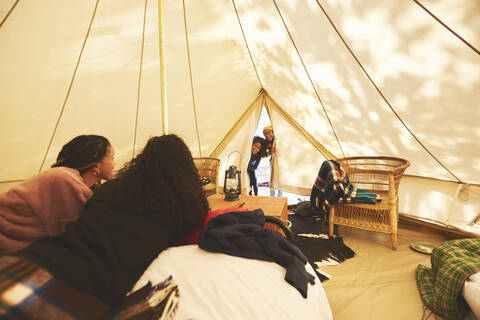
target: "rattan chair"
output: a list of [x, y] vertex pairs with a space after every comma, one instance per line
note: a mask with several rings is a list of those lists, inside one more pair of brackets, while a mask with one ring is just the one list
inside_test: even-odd
[[220, 160], [216, 158], [200, 157], [202, 158], [193, 158], [195, 166], [196, 166], [200, 176], [200, 178], [207, 178], [211, 182], [203, 186], [203, 190], [204, 189], [207, 196], [217, 193], [218, 179], [219, 172]]
[[406, 168], [410, 165], [409, 161], [404, 159], [392, 157], [350, 157], [337, 160], [345, 170], [349, 177], [352, 184], [358, 188], [374, 192], [381, 196], [381, 202], [376, 204], [354, 203], [348, 203], [334, 204], [331, 209], [329, 215], [329, 233], [332, 237], [335, 224], [357, 228], [370, 231], [382, 232], [391, 234], [392, 244], [392, 249], [396, 251], [398, 242], [397, 238], [398, 216], [398, 194], [400, 181]]

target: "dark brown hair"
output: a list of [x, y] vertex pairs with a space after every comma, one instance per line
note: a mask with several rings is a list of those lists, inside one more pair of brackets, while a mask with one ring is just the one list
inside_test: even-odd
[[151, 137], [142, 151], [137, 157], [126, 163], [116, 176], [125, 183], [121, 197], [121, 205], [140, 215], [149, 215], [167, 222], [174, 227], [177, 235], [183, 235], [196, 228], [200, 227], [209, 209], [208, 204], [197, 169], [194, 164], [190, 150], [181, 138], [173, 134]]

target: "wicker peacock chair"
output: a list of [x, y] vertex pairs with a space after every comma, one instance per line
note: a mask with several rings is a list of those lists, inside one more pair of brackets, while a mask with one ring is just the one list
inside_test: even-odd
[[329, 215], [329, 235], [333, 235], [334, 224], [352, 227], [370, 231], [382, 232], [391, 234], [392, 242], [392, 249], [396, 250], [398, 242], [397, 238], [398, 216], [398, 194], [400, 181], [406, 168], [410, 165], [409, 161], [404, 159], [392, 157], [348, 157], [337, 160], [345, 170], [349, 177], [350, 181], [355, 187], [373, 192], [381, 196], [381, 202], [376, 204], [356, 203], [348, 203], [334, 204], [331, 209]]
[[195, 166], [196, 166], [200, 177], [206, 183], [202, 186], [207, 196], [217, 193], [218, 179], [219, 172], [220, 160], [216, 158], [200, 157], [202, 158], [193, 158]]

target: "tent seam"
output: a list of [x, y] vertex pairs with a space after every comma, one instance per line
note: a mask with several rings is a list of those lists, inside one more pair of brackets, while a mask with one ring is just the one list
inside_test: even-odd
[[346, 47], [352, 56], [371, 83], [386, 103], [397, 118], [405, 128], [411, 135], [430, 156], [442, 167], [450, 174], [459, 182], [463, 183], [464, 182], [460, 179], [439, 160], [416, 136], [410, 129], [403, 120], [390, 103], [373, 80], [368, 73], [345, 40], [340, 32], [333, 22], [332, 20], [318, 0], [316, 0], [318, 5], [328, 20], [331, 25]]
[[[338, 158], [323, 146], [323, 144], [316, 140], [313, 135], [312, 135], [301, 125], [287, 112], [282, 108], [278, 104], [274, 99], [269, 96], [271, 95], [266, 94], [268, 98], [272, 101], [273, 107], [281, 115], [283, 119], [289, 123], [291, 127], [295, 129], [316, 149], [324, 156], [328, 159], [332, 159], [336, 160]], [[268, 106], [267, 111], [269, 111], [270, 106]]]
[[214, 158], [218, 157], [219, 154], [224, 150], [226, 145], [230, 142], [233, 136], [233, 135], [238, 129], [242, 123], [246, 120], [247, 116], [253, 112], [254, 110], [255, 105], [258, 103], [259, 99], [263, 98], [264, 96], [264, 91], [262, 88], [259, 93], [255, 99], [238, 119], [236, 122], [222, 140], [211, 153], [209, 157]]

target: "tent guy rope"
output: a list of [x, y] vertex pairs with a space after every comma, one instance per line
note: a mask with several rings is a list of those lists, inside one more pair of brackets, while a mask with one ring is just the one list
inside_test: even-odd
[[165, 53], [164, 48], [164, 15], [163, 0], [158, 0], [158, 23], [159, 45], [159, 52], [160, 74], [160, 85], [161, 99], [162, 121], [162, 133], [167, 135], [168, 131], [168, 112], [167, 108], [166, 81], [166, 76], [164, 60]]
[[139, 72], [137, 90], [136, 114], [135, 119], [134, 134], [132, 150], [132, 157], [136, 156], [135, 155], [135, 148], [137, 135], [138, 123], [138, 118], [140, 106], [140, 98], [141, 84], [142, 76], [143, 62], [144, 52], [145, 36], [146, 16], [148, 0], [145, 0], [143, 19], [142, 35], [141, 46], [140, 60], [139, 67]]
[[7, 14], [5, 16], [0, 23], [0, 28], [1, 28], [8, 18], [12, 12], [15, 8], [19, 1], [20, 0], [16, 0], [15, 2], [9, 10]]
[[201, 145], [199, 131], [198, 122], [198, 118], [196, 108], [195, 96], [194, 89], [192, 71], [190, 52], [188, 32], [186, 12], [185, 4], [185, 0], [182, 0], [183, 9], [184, 25], [186, 44], [186, 45], [188, 64], [189, 75], [191, 91], [193, 108], [195, 122], [197, 139], [200, 158], [202, 157]]
[[341, 40], [344, 44], [349, 52], [355, 60], [363, 72], [379, 94], [397, 118], [405, 128], [410, 134], [429, 155], [442, 167], [459, 182], [463, 183], [463, 181], [456, 176], [452, 171], [447, 168], [445, 164], [438, 159], [420, 140], [412, 131], [407, 125], [396, 111], [382, 92], [373, 80], [362, 64], [349, 46], [339, 30], [334, 23], [326, 11], [320, 3], [319, 0], [316, 1], [318, 5]]
[[52, 134], [46, 151], [42, 160], [39, 170], [39, 172], [42, 170], [57, 130], [65, 109], [68, 100], [73, 86], [73, 84], [76, 78], [77, 71], [79, 67], [85, 47], [85, 46], [90, 34], [93, 22], [95, 18], [99, 2], [99, 0], [97, 0], [93, 12], [92, 17], [91, 17], [87, 32], [84, 39], [74, 70], [65, 98], [56, 123]]
[[275, 6], [284, 26], [293, 45], [299, 58], [304, 69], [315, 93], [324, 111], [326, 117], [329, 123], [338, 144], [343, 157], [346, 157], [344, 152], [337, 134], [335, 129], [326, 109], [313, 81], [307, 68], [302, 57], [294, 40], [286, 24], [282, 14], [277, 4], [276, 0], [272, 0]]
[[480, 55], [480, 51], [462, 37], [447, 25], [440, 19], [430, 11], [422, 4], [419, 1], [415, 0], [411, 0], [414, 2], [424, 10], [430, 15], [438, 22], [449, 31], [469, 47], [475, 52]]

